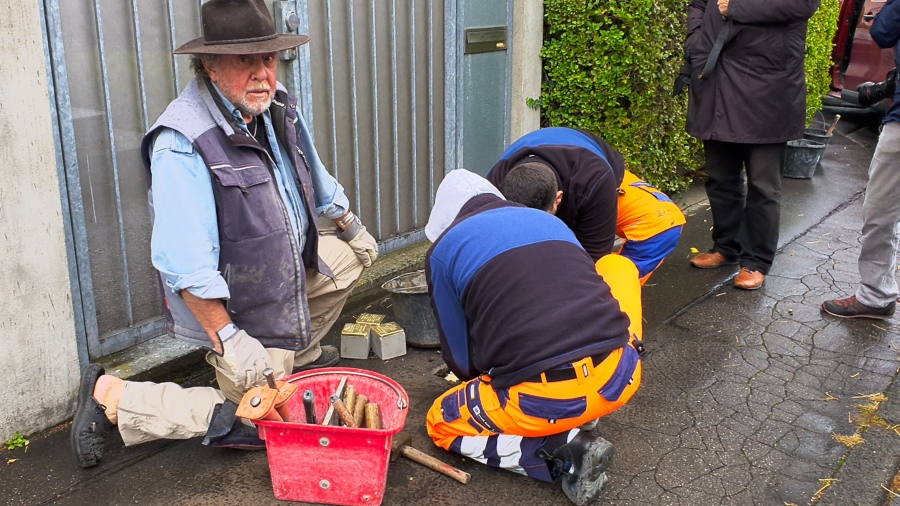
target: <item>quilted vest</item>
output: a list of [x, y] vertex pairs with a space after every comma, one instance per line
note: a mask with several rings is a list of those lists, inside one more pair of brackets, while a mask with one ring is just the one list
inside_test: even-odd
[[[305, 200], [308, 226], [302, 251], [297, 243], [273, 173], [274, 162], [264, 148], [252, 137], [234, 124], [206, 81], [194, 79], [168, 108], [144, 136], [141, 151], [148, 182], [151, 214], [153, 220], [153, 193], [150, 160], [153, 139], [160, 128], [170, 128], [179, 132], [189, 140], [209, 170], [215, 203], [220, 246], [219, 269], [229, 287], [230, 297], [224, 304], [233, 322], [267, 347], [297, 350], [305, 349], [310, 343], [310, 319], [306, 293], [306, 268], [311, 268], [332, 277], [331, 271], [317, 256], [318, 233], [311, 175], [299, 142], [297, 101], [279, 84], [270, 111], [276, 136], [291, 158], [300, 190]], [[160, 274], [168, 334], [185, 341], [210, 348], [212, 344], [207, 334], [179, 295], [168, 286]]]

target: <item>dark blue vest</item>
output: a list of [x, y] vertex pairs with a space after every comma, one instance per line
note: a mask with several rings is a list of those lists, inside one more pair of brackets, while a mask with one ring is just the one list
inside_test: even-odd
[[[296, 102], [280, 85], [269, 110], [276, 136], [291, 158], [300, 190], [305, 200], [308, 226], [302, 251], [297, 243], [273, 173], [274, 162], [264, 148], [253, 138], [238, 128], [208, 88], [209, 84], [195, 79], [167, 109], [143, 138], [141, 151], [150, 189], [150, 203], [152, 212], [152, 178], [150, 168], [150, 157], [153, 139], [160, 128], [170, 128], [179, 132], [190, 141], [209, 169], [216, 208], [220, 247], [219, 268], [229, 287], [230, 299], [226, 301], [226, 309], [236, 325], [268, 347], [296, 350], [306, 349], [310, 341], [310, 320], [306, 294], [306, 267], [331, 276], [331, 272], [317, 255], [318, 232], [311, 174], [300, 146]], [[211, 347], [209, 337], [179, 296], [161, 279], [169, 335], [196, 344]]]

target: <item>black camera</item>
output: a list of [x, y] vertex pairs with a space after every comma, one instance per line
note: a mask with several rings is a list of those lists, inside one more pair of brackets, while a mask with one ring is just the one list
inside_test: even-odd
[[895, 68], [888, 72], [884, 81], [878, 83], [866, 82], [858, 85], [857, 92], [849, 92], [845, 89], [841, 94], [843, 100], [856, 103], [864, 107], [868, 107], [881, 101], [887, 98], [893, 98], [897, 87], [897, 69]]

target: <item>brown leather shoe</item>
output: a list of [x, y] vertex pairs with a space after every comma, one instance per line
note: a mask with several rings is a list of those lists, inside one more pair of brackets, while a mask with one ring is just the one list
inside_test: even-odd
[[726, 265], [736, 264], [738, 261], [729, 261], [723, 254], [716, 252], [706, 252], [698, 255], [691, 260], [691, 265], [698, 268], [705, 269], [711, 269]]
[[755, 290], [760, 288], [765, 280], [765, 276], [763, 273], [744, 267], [743, 266], [734, 281], [734, 287], [745, 290]]

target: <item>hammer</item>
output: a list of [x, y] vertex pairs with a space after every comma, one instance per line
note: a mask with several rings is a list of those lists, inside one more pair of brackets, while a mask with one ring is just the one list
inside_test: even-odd
[[464, 484], [468, 483], [471, 477], [470, 474], [454, 467], [411, 447], [412, 436], [409, 434], [400, 433], [393, 439], [390, 457], [390, 461], [394, 461], [402, 455], [410, 459], [431, 469], [446, 475]]

